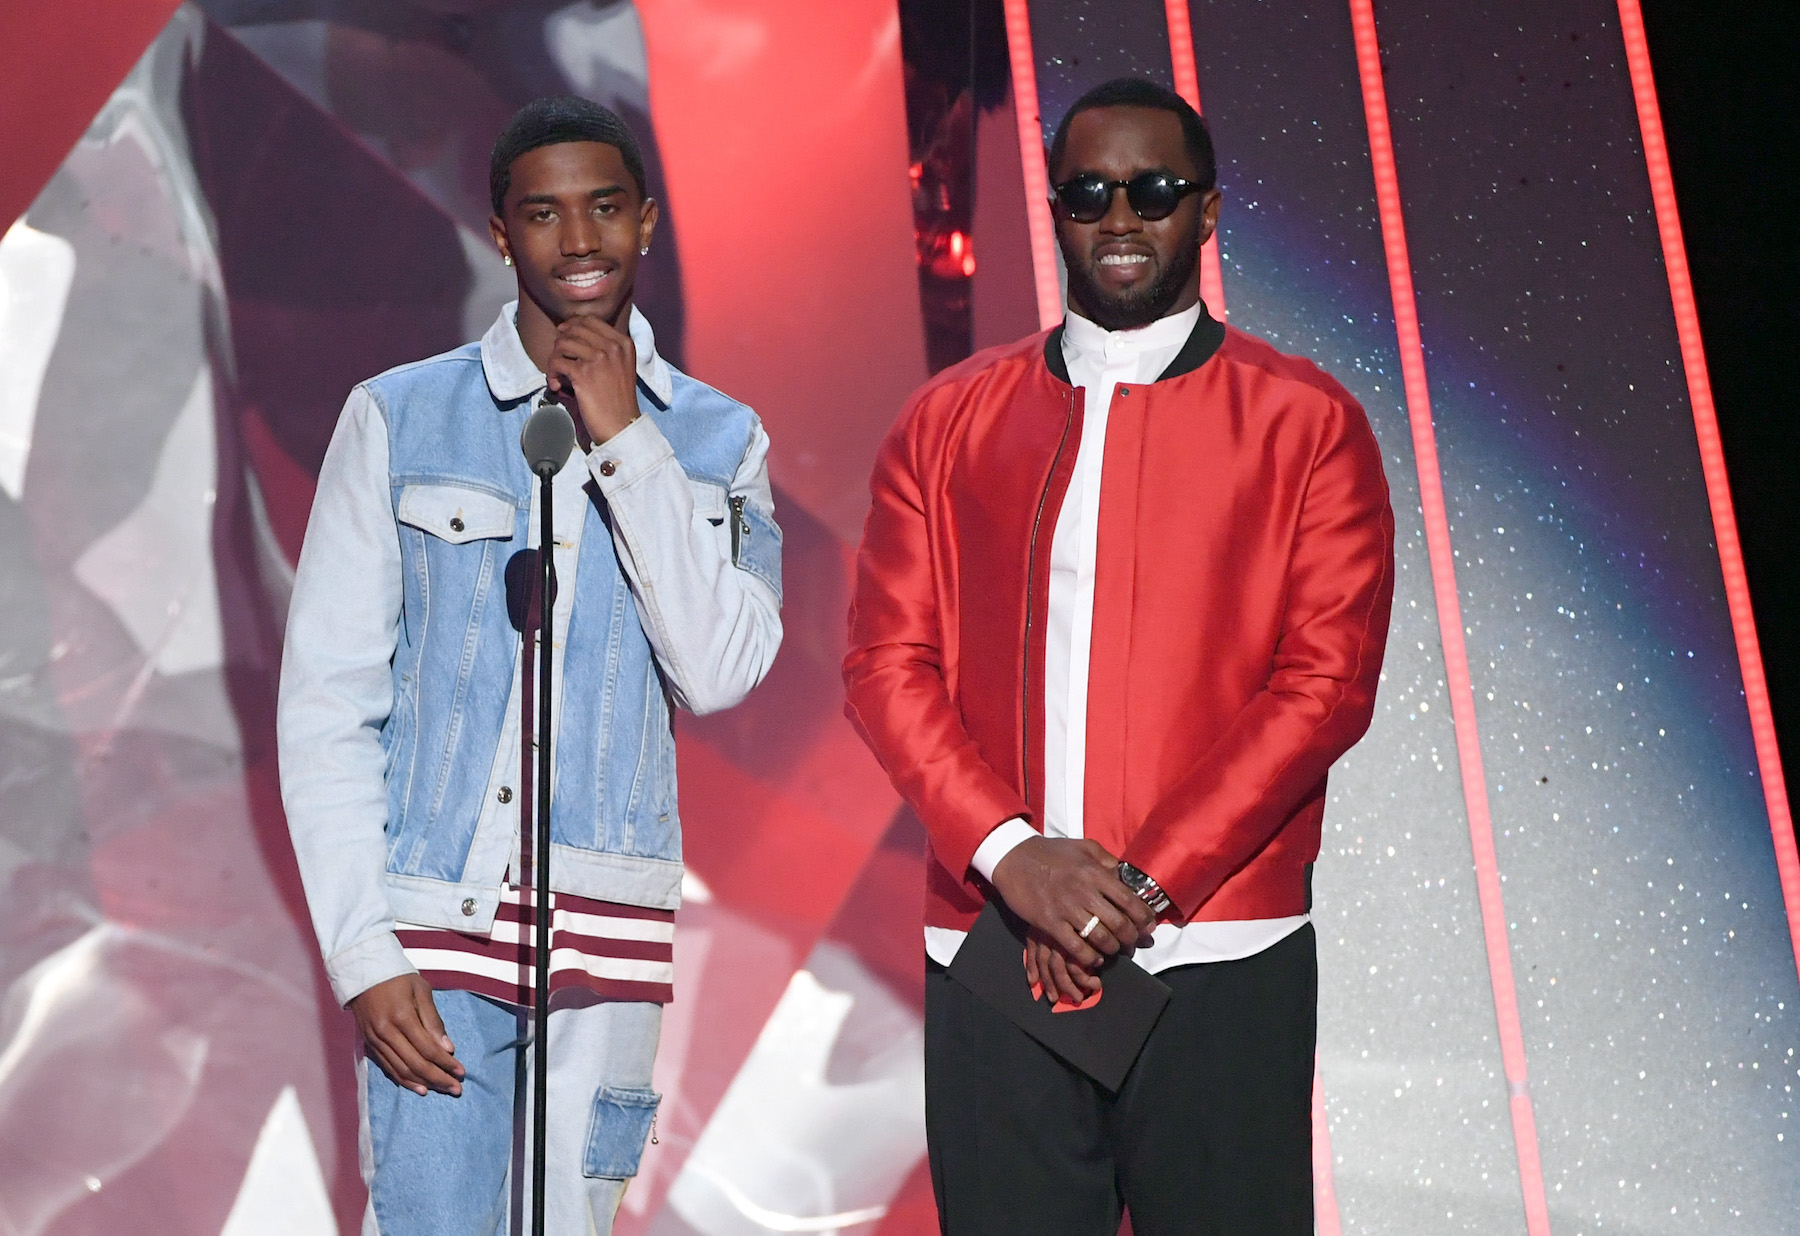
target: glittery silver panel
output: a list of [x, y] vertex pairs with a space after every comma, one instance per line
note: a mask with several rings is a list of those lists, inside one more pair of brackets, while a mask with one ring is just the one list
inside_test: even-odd
[[1238, 3], [1194, 6], [1202, 95], [1219, 149], [1226, 202], [1220, 249], [1231, 322], [1317, 361], [1365, 403], [1382, 442], [1397, 521], [1397, 589], [1386, 669], [1372, 732], [1335, 770], [1314, 894], [1321, 967], [1320, 1058], [1341, 1221], [1348, 1232], [1524, 1233], [1519, 1186], [1421, 517], [1411, 442], [1401, 388], [1348, 16]]
[[[1788, 1135], [1796, 1075], [1795, 980], [1614, 10], [1604, 3], [1440, 7], [1414, 1], [1379, 6], [1384, 63], [1431, 383], [1552, 1226], [1556, 1232], [1788, 1232], [1800, 1207], [1800, 1161]], [[1203, 97], [1223, 154], [1225, 282], [1234, 322], [1315, 359], [1365, 402], [1387, 449], [1400, 529], [1398, 596], [1384, 692], [1373, 731], [1337, 771], [1317, 887], [1322, 971], [1321, 1058], [1345, 1231], [1523, 1231], [1517, 1175], [1416, 493], [1347, 15], [1338, 8], [1193, 3]]]

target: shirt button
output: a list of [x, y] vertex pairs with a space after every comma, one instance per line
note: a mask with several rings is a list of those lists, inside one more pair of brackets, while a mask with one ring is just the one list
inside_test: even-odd
[[616, 473], [617, 467], [616, 463], [612, 460], [608, 459], [601, 463], [599, 469], [601, 476], [610, 477]]
[[466, 898], [461, 905], [461, 911], [464, 916], [474, 916], [477, 908], [477, 901], [473, 898]]
[[498, 789], [497, 795], [498, 801], [503, 804], [511, 803], [513, 793], [510, 787], [503, 786]]
[[451, 530], [459, 533], [465, 530], [465, 522], [459, 517], [452, 517], [449, 523]]
[[1120, 386], [1119, 393], [1122, 397], [1127, 397], [1131, 393], [1129, 387]]

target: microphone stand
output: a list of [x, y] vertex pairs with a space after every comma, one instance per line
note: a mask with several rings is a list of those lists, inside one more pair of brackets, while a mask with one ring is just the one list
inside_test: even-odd
[[533, 1236], [546, 1236], [547, 1044], [551, 934], [549, 862], [551, 843], [553, 608], [556, 584], [554, 564], [553, 478], [575, 447], [574, 427], [568, 413], [558, 405], [542, 401], [528, 419], [521, 434], [521, 448], [539, 483], [540, 526], [537, 635], [538, 663], [536, 746], [536, 815], [531, 867], [535, 882], [534, 953], [535, 960], [533, 1057], [532, 1200], [531, 1229]]

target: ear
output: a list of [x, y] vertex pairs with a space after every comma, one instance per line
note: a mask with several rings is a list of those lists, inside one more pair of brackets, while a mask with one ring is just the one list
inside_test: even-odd
[[1220, 190], [1214, 188], [1201, 196], [1201, 207], [1200, 242], [1203, 246], [1215, 232], [1220, 212], [1222, 197]]
[[640, 209], [638, 246], [643, 249], [650, 245], [655, 228], [660, 216], [660, 208], [655, 199], [646, 197]]
[[498, 215], [491, 215], [489, 222], [490, 234], [503, 258], [511, 258], [510, 242], [504, 222]]

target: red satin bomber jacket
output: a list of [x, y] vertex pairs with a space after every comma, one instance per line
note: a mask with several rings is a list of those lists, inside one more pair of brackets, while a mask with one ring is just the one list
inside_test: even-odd
[[[1157, 879], [1184, 920], [1288, 917], [1309, 908], [1309, 865], [1318, 856], [1328, 768], [1369, 726], [1389, 621], [1393, 581], [1393, 523], [1378, 445], [1358, 402], [1318, 368], [1203, 314], [1191, 338], [1157, 382], [1115, 389], [1105, 436], [1087, 724], [1084, 833]], [[1017, 815], [1042, 828], [1045, 632], [1051, 540], [1080, 441], [1083, 394], [1068, 384], [1059, 329], [980, 354], [942, 373], [913, 396], [879, 451], [850, 617], [846, 711], [930, 834], [926, 923], [966, 929], [987, 899], [987, 885], [968, 865], [990, 830]]]

